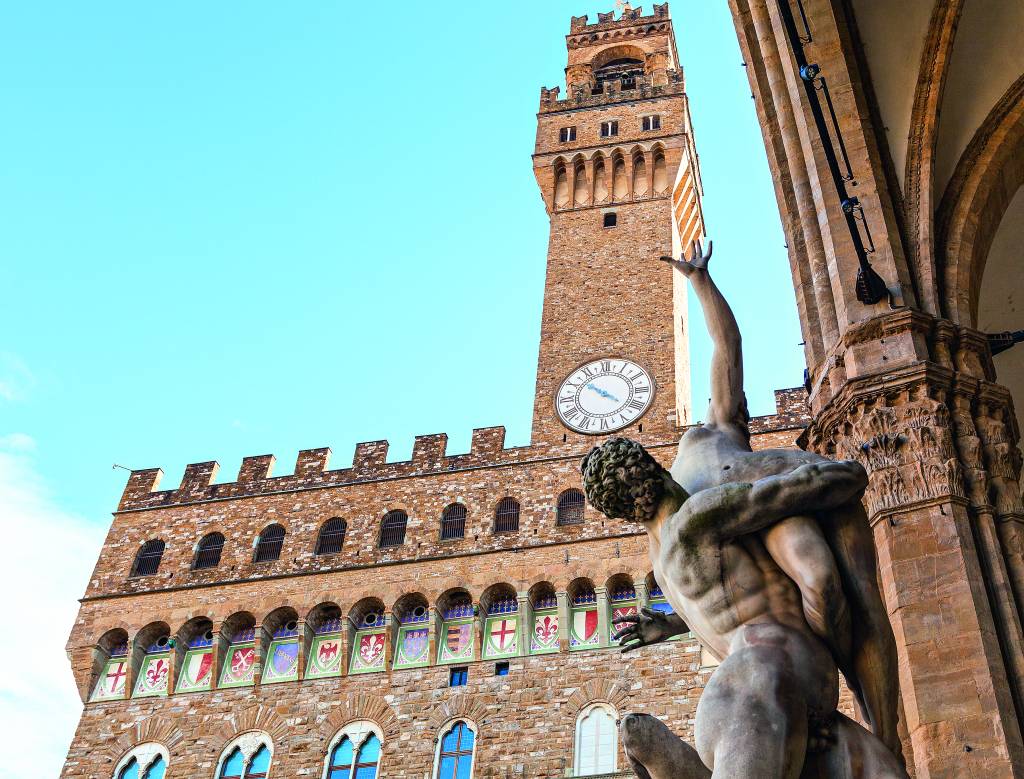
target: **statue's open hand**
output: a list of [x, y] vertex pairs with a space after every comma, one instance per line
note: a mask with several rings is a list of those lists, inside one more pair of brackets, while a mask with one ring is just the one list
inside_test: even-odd
[[619, 642], [623, 653], [666, 640], [677, 633], [670, 624], [666, 614], [644, 607], [636, 614], [623, 616], [613, 619], [613, 625], [624, 625], [614, 633], [613, 638]]
[[699, 240], [693, 242], [691, 246], [691, 255], [687, 257], [685, 252], [679, 260], [669, 256], [663, 256], [659, 259], [670, 263], [688, 277], [699, 272], [706, 273], [708, 264], [713, 252], [713, 242], [709, 241], [705, 252]]

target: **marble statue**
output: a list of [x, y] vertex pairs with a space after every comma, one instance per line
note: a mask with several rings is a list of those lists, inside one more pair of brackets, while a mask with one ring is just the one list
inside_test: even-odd
[[[712, 399], [705, 421], [684, 434], [670, 472], [635, 442], [613, 437], [587, 455], [582, 466], [588, 501], [608, 516], [639, 521], [647, 531], [654, 576], [675, 612], [670, 616], [650, 610], [616, 620], [624, 651], [632, 651], [690, 629], [720, 662], [698, 704], [694, 746], [690, 746], [652, 716], [629, 714], [620, 723], [625, 752], [640, 779], [757, 778], [906, 779], [897, 731], [898, 694], [895, 643], [877, 585], [877, 564], [869, 525], [860, 501], [868, 479], [858, 462], [830, 460], [802, 450], [751, 450], [742, 373], [741, 339], [732, 311], [707, 271], [711, 252], [695, 244], [690, 258], [664, 258], [689, 279], [700, 302], [714, 345], [711, 369]], [[837, 711], [841, 671], [870, 731]]]

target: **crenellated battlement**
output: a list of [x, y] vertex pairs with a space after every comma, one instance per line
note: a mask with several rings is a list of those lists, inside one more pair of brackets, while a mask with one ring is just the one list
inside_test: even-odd
[[[331, 448], [325, 447], [303, 450], [298, 453], [293, 474], [270, 476], [276, 458], [270, 454], [243, 457], [236, 481], [214, 484], [220, 466], [215, 460], [188, 464], [177, 489], [158, 490], [164, 472], [158, 468], [132, 471], [118, 507], [119, 511], [143, 510], [213, 500], [220, 500], [286, 491], [319, 488], [521, 463], [551, 457], [561, 457], [573, 452], [534, 446], [505, 447], [505, 427], [474, 428], [469, 452], [451, 455], [447, 453], [448, 437], [445, 433], [416, 436], [410, 460], [387, 462], [389, 443], [384, 440], [357, 443], [350, 467], [330, 470]], [[752, 418], [750, 426], [754, 435], [801, 428], [809, 422], [804, 388], [776, 390], [776, 414]]]
[[627, 2], [617, 20], [614, 12], [598, 13], [598, 22], [590, 24], [588, 15], [576, 16], [571, 17], [570, 26], [570, 37], [577, 34], [633, 27], [654, 22], [668, 21], [670, 17], [668, 2], [661, 4], [654, 4], [652, 15], [643, 16], [641, 5], [633, 9]]
[[635, 86], [627, 89], [613, 83], [604, 84], [598, 92], [596, 85], [589, 83], [573, 84], [565, 96], [561, 96], [561, 88], [557, 86], [550, 88], [542, 87], [540, 91], [539, 113], [547, 113], [593, 107], [597, 107], [652, 98], [684, 95], [686, 90], [683, 70], [666, 71], [663, 83], [655, 83], [655, 76], [644, 76], [635, 78]]
[[158, 468], [132, 471], [117, 510], [125, 511], [315, 487], [338, 486], [353, 483], [398, 478], [520, 461], [532, 447], [505, 448], [505, 428], [500, 426], [473, 430], [470, 452], [448, 456], [446, 433], [416, 436], [411, 457], [408, 461], [387, 462], [389, 443], [384, 440], [357, 443], [351, 466], [329, 471], [331, 448], [325, 447], [299, 451], [293, 474], [270, 476], [276, 458], [270, 454], [243, 457], [236, 481], [228, 483], [214, 484], [220, 466], [214, 460], [187, 465], [181, 483], [176, 489], [158, 490], [164, 472]]

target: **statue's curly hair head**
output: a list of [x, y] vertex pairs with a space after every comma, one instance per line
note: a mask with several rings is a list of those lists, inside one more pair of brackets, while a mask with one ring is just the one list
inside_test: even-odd
[[593, 448], [582, 461], [581, 468], [586, 496], [590, 504], [609, 517], [633, 520], [641, 522], [652, 519], [664, 494], [665, 488], [664, 476], [665, 470], [639, 443], [623, 437], [611, 437], [600, 446]]

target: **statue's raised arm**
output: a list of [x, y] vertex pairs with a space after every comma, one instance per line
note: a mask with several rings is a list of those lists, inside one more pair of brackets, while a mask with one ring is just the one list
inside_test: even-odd
[[731, 308], [711, 277], [707, 267], [713, 251], [712, 241], [708, 242], [706, 252], [698, 240], [691, 245], [691, 257], [684, 255], [678, 260], [671, 257], [662, 257], [687, 277], [702, 307], [706, 324], [714, 346], [711, 364], [711, 400], [705, 424], [724, 427], [737, 427], [742, 435], [746, 437], [747, 412], [743, 386], [742, 349], [740, 332]]

